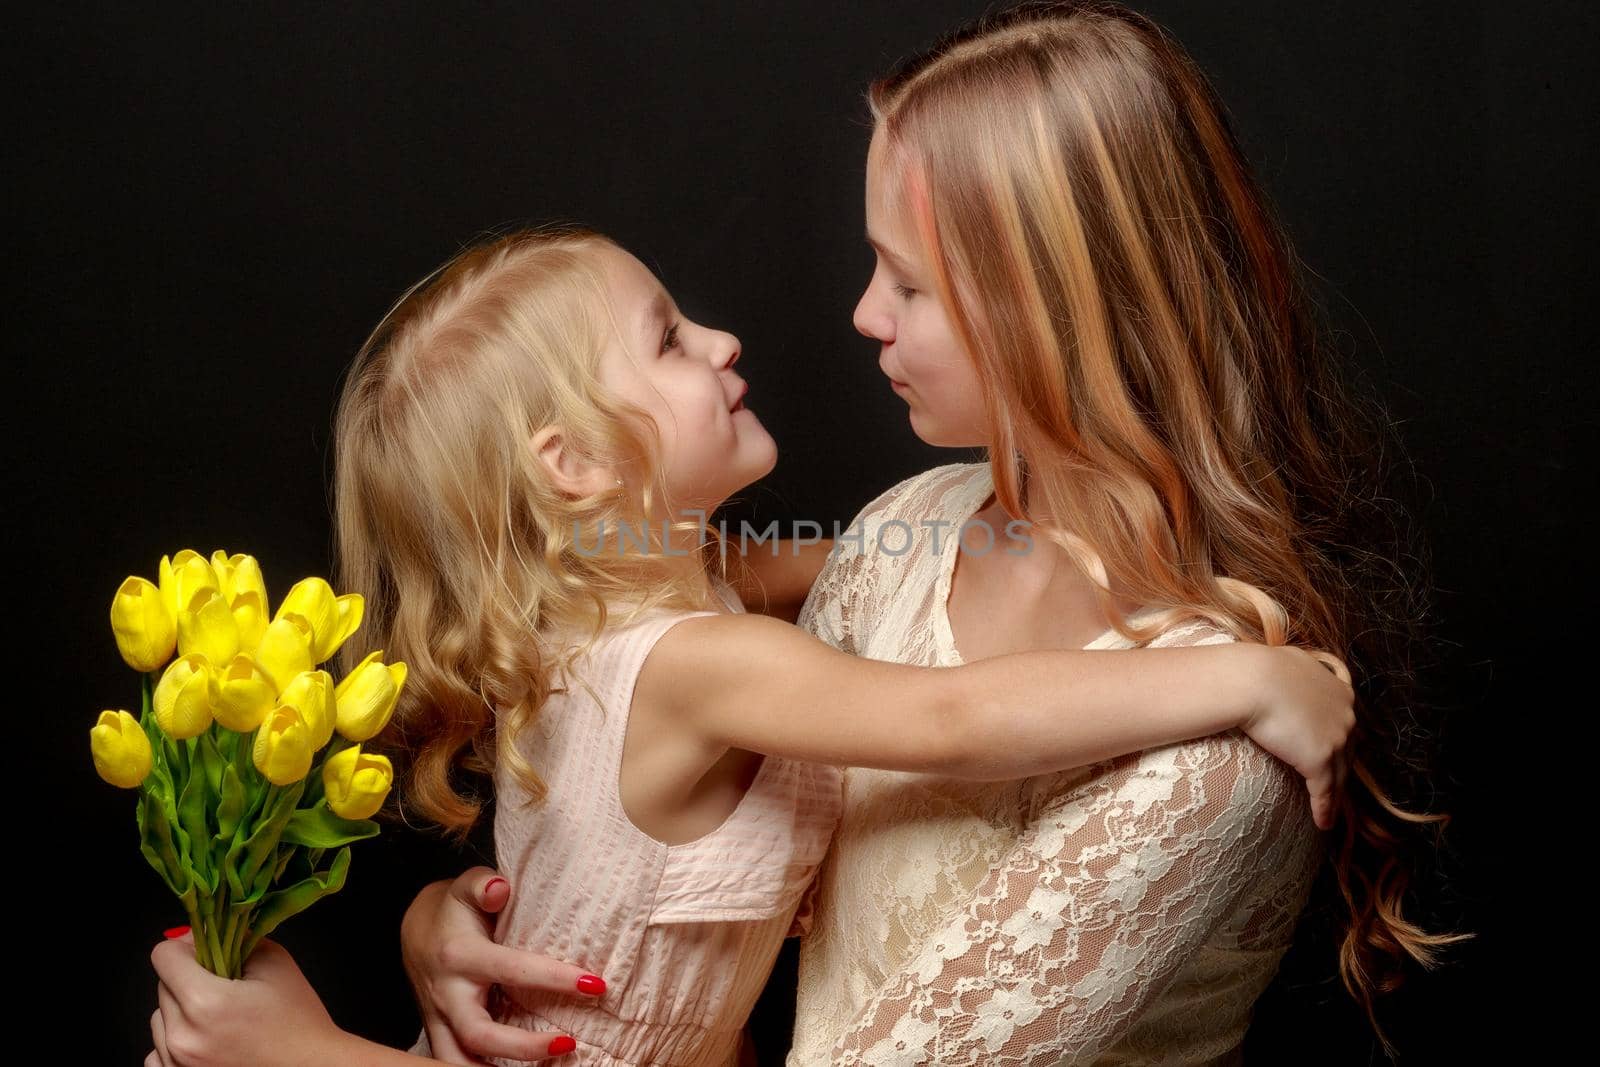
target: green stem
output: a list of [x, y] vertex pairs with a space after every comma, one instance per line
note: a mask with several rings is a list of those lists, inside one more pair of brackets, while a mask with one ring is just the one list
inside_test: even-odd
[[240, 914], [235, 920], [231, 946], [230, 950], [239, 962], [239, 968], [241, 976], [245, 961], [242, 957], [243, 944], [249, 932], [250, 924], [247, 920], [249, 914]]
[[236, 928], [238, 924], [237, 918], [231, 907], [225, 907], [221, 910], [228, 917], [223, 921], [221, 940], [228, 965], [227, 977], [236, 978], [242, 974], [242, 961], [238, 959]]
[[203, 898], [197, 896], [195, 908], [191, 915], [191, 930], [194, 942], [196, 961], [213, 973], [217, 973], [217, 966], [208, 931], [210, 920], [209, 910], [202, 902]]
[[221, 911], [213, 900], [210, 919], [206, 926], [206, 937], [213, 962], [215, 966], [213, 973], [226, 978], [233, 978], [238, 976], [231, 972], [231, 963], [223, 947], [223, 943], [219, 926], [223, 923]]

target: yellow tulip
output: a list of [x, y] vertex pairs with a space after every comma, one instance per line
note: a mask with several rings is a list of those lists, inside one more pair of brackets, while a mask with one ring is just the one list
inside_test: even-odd
[[313, 663], [326, 662], [360, 624], [364, 609], [364, 600], [358, 593], [336, 596], [326, 581], [318, 577], [310, 577], [299, 582], [291, 589], [278, 609], [279, 618], [288, 613], [300, 614], [310, 624], [313, 634]]
[[292, 706], [298, 710], [310, 733], [313, 750], [319, 750], [331, 740], [336, 725], [336, 709], [333, 683], [330, 674], [321, 670], [310, 670], [297, 675], [283, 690], [278, 699], [278, 704]]
[[257, 590], [248, 589], [234, 595], [229, 602], [231, 613], [238, 631], [240, 651], [253, 653], [257, 648], [268, 625], [265, 594]]
[[295, 677], [312, 668], [312, 629], [306, 619], [300, 615], [280, 612], [280, 617], [267, 626], [254, 653], [255, 660], [280, 691]]
[[211, 561], [211, 566], [219, 581], [219, 588], [227, 602], [231, 605], [245, 592], [254, 592], [259, 595], [263, 608], [267, 600], [264, 581], [259, 565], [254, 557], [244, 554], [227, 555], [220, 549], [214, 552]]
[[215, 714], [216, 720], [227, 729], [242, 733], [250, 732], [258, 728], [277, 702], [275, 688], [271, 680], [247, 654], [239, 653], [220, 676]]
[[218, 695], [217, 681], [209, 664], [201, 655], [188, 655], [173, 661], [164, 672], [155, 689], [153, 704], [157, 722], [168, 736], [178, 740], [194, 737], [204, 732], [211, 724]]
[[128, 711], [122, 710], [105, 710], [101, 714], [96, 726], [91, 729], [91, 747], [94, 764], [102, 779], [119, 788], [134, 788], [140, 785], [152, 768], [152, 750], [144, 730]]
[[256, 733], [252, 753], [253, 762], [259, 771], [274, 785], [285, 786], [303, 779], [309, 771], [315, 749], [310, 740], [310, 731], [297, 709], [291, 706], [279, 706], [270, 713]]
[[335, 691], [337, 723], [338, 732], [346, 739], [357, 742], [366, 741], [381, 732], [391, 717], [399, 694], [407, 675], [407, 666], [402, 662], [386, 665], [377, 659], [383, 654], [380, 650], [370, 654], [348, 675], [340, 682]]
[[390, 761], [384, 756], [363, 754], [358, 745], [339, 751], [325, 762], [323, 772], [323, 781], [329, 809], [342, 818], [354, 820], [369, 819], [378, 812], [392, 785], [393, 773]]
[[199, 654], [205, 657], [209, 663], [220, 665], [229, 663], [240, 650], [240, 643], [238, 627], [225, 599], [217, 589], [204, 587], [197, 590], [191, 601], [178, 615], [178, 650], [181, 655]]
[[188, 606], [201, 588], [220, 589], [215, 573], [206, 559], [193, 550], [184, 549], [170, 560], [163, 555], [160, 565], [159, 584], [167, 609], [175, 620], [184, 608]]
[[119, 651], [126, 662], [136, 670], [149, 673], [163, 666], [173, 656], [177, 634], [175, 618], [168, 610], [160, 588], [142, 578], [130, 576], [122, 583], [114, 597], [110, 618]]

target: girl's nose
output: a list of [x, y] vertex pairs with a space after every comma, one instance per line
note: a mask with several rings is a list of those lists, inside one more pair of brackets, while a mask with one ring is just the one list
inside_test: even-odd
[[732, 367], [738, 360], [742, 353], [742, 347], [737, 337], [729, 334], [719, 349], [719, 369], [726, 369]]
[[868, 338], [887, 344], [893, 341], [892, 319], [878, 305], [874, 298], [873, 286], [869, 286], [859, 300], [852, 317], [853, 324], [859, 333]]

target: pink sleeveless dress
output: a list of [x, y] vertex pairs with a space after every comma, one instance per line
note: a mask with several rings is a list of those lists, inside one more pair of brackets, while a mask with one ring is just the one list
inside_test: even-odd
[[[499, 1021], [526, 1029], [570, 1034], [578, 1049], [551, 1062], [588, 1065], [722, 1065], [737, 1061], [743, 1028], [785, 938], [809, 927], [809, 888], [826, 852], [842, 807], [842, 780], [839, 768], [767, 756], [736, 810], [717, 829], [687, 844], [663, 845], [634, 826], [621, 807], [618, 782], [632, 693], [644, 660], [656, 641], [678, 621], [715, 612], [660, 611], [602, 634], [548, 701], [531, 733], [517, 741], [549, 788], [544, 802], [524, 808], [526, 793], [504, 766], [496, 770], [495, 840], [499, 869], [510, 878], [515, 894], [498, 918], [496, 941], [577, 964], [605, 978], [608, 991], [599, 998], [497, 991], [490, 1008]], [[428, 1055], [425, 1036], [412, 1051]]]

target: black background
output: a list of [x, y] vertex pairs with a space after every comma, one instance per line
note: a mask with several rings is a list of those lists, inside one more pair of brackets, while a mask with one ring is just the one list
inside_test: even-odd
[[[610, 233], [656, 268], [689, 315], [742, 337], [749, 400], [782, 447], [778, 470], [729, 506], [730, 518], [844, 520], [893, 481], [938, 463], [977, 458], [921, 446], [849, 316], [869, 272], [861, 205], [868, 79], [984, 6], [960, 0], [834, 3], [423, 5], [36, 8], [9, 21], [12, 264], [7, 385], [23, 632], [12, 644], [22, 733], [12, 762], [30, 768], [10, 796], [20, 972], [38, 1038], [74, 1063], [138, 1063], [146, 1050], [155, 986], [147, 952], [183, 915], [139, 854], [129, 797], [95, 778], [85, 742], [100, 707], [137, 706], [136, 677], [119, 662], [105, 617], [116, 584], [182, 547], [257, 554], [275, 599], [299, 576], [330, 572], [327, 478], [331, 416], [341, 371], [394, 295], [484, 229], [522, 222], [578, 220]], [[1577, 441], [1593, 439], [1589, 374], [1579, 373], [1579, 298], [1592, 292], [1594, 21], [1583, 5], [1217, 2], [1137, 4], [1172, 30], [1214, 80], [1350, 354], [1380, 387], [1429, 491], [1421, 512], [1435, 552], [1438, 620], [1452, 659], [1440, 699], [1451, 707], [1444, 777], [1454, 843], [1417, 914], [1481, 935], [1400, 996], [1387, 1020], [1411, 1063], [1479, 1062], [1491, 1037], [1531, 1029], [1552, 990], [1513, 947], [1546, 940], [1524, 917], [1565, 903], [1566, 860], [1541, 861], [1536, 828], [1566, 829], [1575, 816], [1542, 783], [1594, 698], [1548, 699], [1587, 601], [1590, 553], [1576, 538], [1596, 482], [1578, 469]], [[356, 848], [349, 885], [280, 931], [343, 1026], [404, 1048], [418, 1025], [397, 959], [398, 919], [417, 887], [468, 862], [425, 837], [392, 831]], [[1369, 1063], [1372, 1041], [1322, 959], [1293, 956], [1261, 1006], [1250, 1062]], [[768, 1043], [785, 1039], [782, 987], [755, 1019]]]

